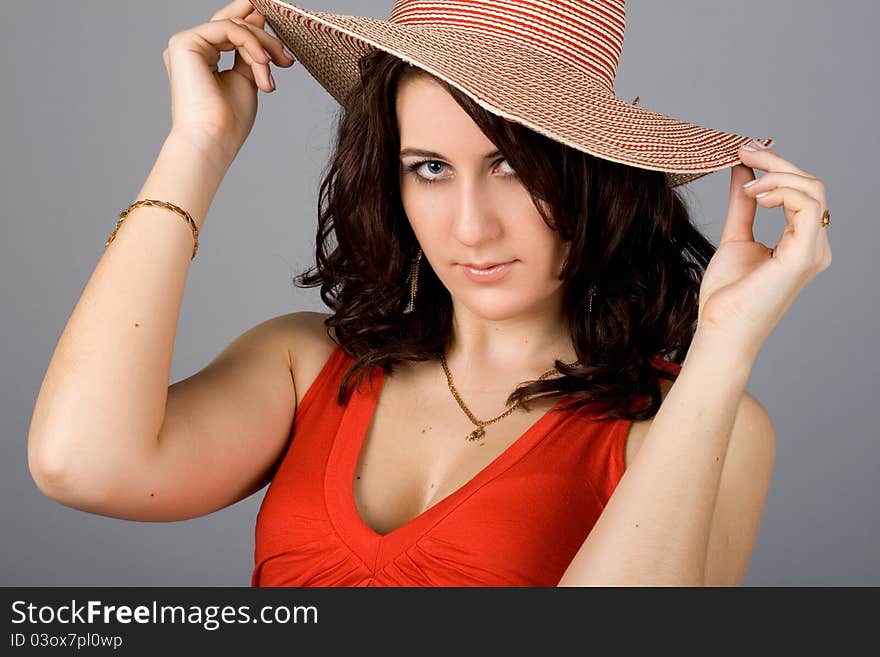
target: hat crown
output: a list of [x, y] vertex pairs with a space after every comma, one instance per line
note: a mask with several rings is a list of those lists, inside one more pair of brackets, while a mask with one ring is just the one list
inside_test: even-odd
[[513, 39], [527, 48], [539, 50], [564, 59], [612, 91], [623, 42], [625, 27], [625, 0], [396, 0], [388, 22], [404, 25], [474, 30], [490, 36]]

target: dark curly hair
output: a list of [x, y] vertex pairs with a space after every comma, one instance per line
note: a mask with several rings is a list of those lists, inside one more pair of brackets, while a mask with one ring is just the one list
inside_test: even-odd
[[[580, 365], [569, 368], [557, 359], [554, 364], [561, 376], [521, 383], [508, 397], [507, 405], [519, 402], [528, 411], [531, 396], [575, 394], [566, 409], [587, 405], [608, 417], [641, 420], [654, 417], [662, 401], [659, 378], [673, 381], [693, 338], [697, 317], [700, 282], [715, 248], [693, 225], [686, 205], [663, 172], [637, 168], [591, 156], [488, 112], [446, 81], [436, 79], [510, 162], [547, 224], [572, 246], [560, 276], [564, 283], [563, 308]], [[358, 386], [376, 364], [391, 373], [396, 362], [439, 359], [452, 328], [452, 296], [423, 258], [418, 279], [419, 298], [430, 303], [416, 303], [413, 313], [401, 313], [409, 298], [409, 272], [419, 247], [403, 208], [399, 185], [399, 136], [395, 106], [397, 84], [407, 76], [430, 74], [377, 48], [360, 59], [361, 84], [353, 88], [336, 115], [337, 142], [320, 186], [315, 265], [293, 279], [297, 287], [320, 287], [320, 298], [334, 312], [324, 322], [330, 337], [355, 359], [344, 375], [338, 393], [338, 404], [346, 404], [354, 376]], [[586, 295], [592, 284], [597, 292], [590, 317], [587, 312]]]

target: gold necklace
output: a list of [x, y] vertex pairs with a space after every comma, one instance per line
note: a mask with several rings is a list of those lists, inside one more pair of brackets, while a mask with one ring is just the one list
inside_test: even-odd
[[[463, 411], [471, 421], [477, 428], [468, 435], [467, 440], [472, 441], [482, 438], [485, 434], [485, 427], [502, 419], [511, 413], [521, 405], [520, 401], [515, 402], [512, 406], [499, 416], [487, 421], [478, 420], [465, 405], [453, 383], [451, 373], [446, 362], [445, 355], [441, 352], [440, 357], [442, 366], [446, 375], [448, 386], [457, 402]], [[554, 367], [540, 376], [538, 380], [543, 380], [557, 371]], [[570, 367], [580, 364], [579, 359], [565, 366]]]

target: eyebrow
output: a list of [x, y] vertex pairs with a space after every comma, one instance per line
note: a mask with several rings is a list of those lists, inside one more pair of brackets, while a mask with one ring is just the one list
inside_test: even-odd
[[[439, 153], [428, 150], [416, 148], [405, 148], [400, 151], [400, 157], [411, 155], [441, 159], [445, 160], [449, 158]], [[500, 150], [497, 149], [484, 155], [482, 159], [488, 159], [502, 154]]]

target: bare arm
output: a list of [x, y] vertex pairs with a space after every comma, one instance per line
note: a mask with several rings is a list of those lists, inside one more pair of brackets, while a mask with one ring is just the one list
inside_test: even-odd
[[[193, 235], [188, 224], [166, 208], [142, 207], [134, 210], [121, 226], [114, 242], [103, 252], [56, 345], [35, 404], [28, 439], [28, 462], [33, 477], [43, 491], [52, 490], [69, 477], [99, 482], [108, 468], [134, 467], [150, 458], [155, 450], [166, 403], [172, 353], [186, 279], [192, 259]], [[136, 198], [155, 198], [173, 203], [187, 210], [200, 228], [228, 165], [226, 160], [172, 134], [166, 139], [149, 177]]]
[[[233, 502], [262, 485], [288, 435], [296, 401], [287, 340], [300, 324], [298, 314], [267, 321], [243, 334], [200, 373], [168, 387], [172, 352], [193, 246], [191, 226], [176, 214], [162, 207], [139, 207], [129, 214], [109, 248], [103, 252], [57, 343], [36, 401], [28, 437], [28, 463], [35, 482], [50, 498], [82, 510], [131, 519], [168, 520], [202, 514]], [[249, 134], [256, 117], [259, 90], [272, 91], [270, 63], [291, 67], [294, 60], [283, 52], [283, 43], [265, 30], [265, 18], [246, 0], [235, 0], [213, 14], [211, 20], [172, 34], [162, 55], [170, 83], [172, 129], [147, 180], [136, 199], [153, 198], [185, 208], [200, 228], [219, 186]], [[234, 51], [234, 67], [220, 72], [218, 65], [223, 51]]]
[[[824, 183], [770, 149], [741, 149], [742, 163], [731, 168], [729, 211], [720, 242], [702, 278], [695, 336], [679, 375], [654, 418], [637, 459], [625, 473], [605, 508], [558, 584], [563, 585], [698, 585], [737, 582], [744, 571], [743, 557], [757, 526], [757, 508], [768, 486], [774, 450], [773, 441], [772, 423], [759, 412], [747, 411], [746, 438], [731, 439], [752, 366], [762, 344], [807, 284], [831, 265], [831, 252], [826, 230], [828, 215]], [[754, 241], [755, 208], [757, 203], [764, 207], [782, 207], [786, 225], [774, 249]], [[740, 505], [748, 510], [744, 519], [734, 517]], [[768, 172], [756, 179], [751, 165]], [[729, 455], [732, 467], [724, 467]], [[746, 189], [743, 184], [758, 181]]]
[[704, 586], [710, 533], [723, 468], [733, 425], [753, 364], [753, 359], [718, 342], [696, 338], [691, 347], [678, 377], [653, 420], [637, 458], [626, 471], [601, 515], [560, 581], [559, 586], [618, 586], [659, 585]]

